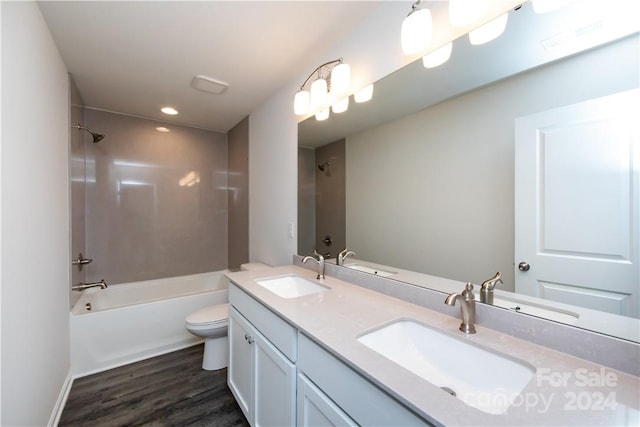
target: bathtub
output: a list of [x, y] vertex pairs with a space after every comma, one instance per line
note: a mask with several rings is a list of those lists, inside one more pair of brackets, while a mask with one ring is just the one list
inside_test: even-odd
[[191, 334], [184, 327], [184, 319], [194, 311], [207, 306], [228, 302], [228, 279], [224, 276], [228, 270], [116, 285], [104, 289], [94, 288], [83, 291], [73, 306], [70, 315], [71, 363], [72, 375], [77, 378], [201, 343], [202, 339]]

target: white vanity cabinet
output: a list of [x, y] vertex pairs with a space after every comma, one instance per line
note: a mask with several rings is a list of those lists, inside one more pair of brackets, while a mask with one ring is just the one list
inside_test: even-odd
[[[291, 350], [295, 346], [296, 330], [235, 287], [231, 285], [230, 290], [229, 331], [230, 359], [228, 373], [228, 384], [230, 388], [251, 426], [295, 426], [296, 404], [296, 367], [291, 358], [296, 356]], [[276, 341], [285, 343], [284, 350], [288, 355], [275, 345]], [[261, 325], [259, 331], [254, 325]]]
[[[313, 391], [333, 405], [328, 407], [315, 404], [316, 408], [304, 409], [310, 412], [322, 411], [324, 416], [330, 420], [329, 424], [319, 423], [314, 425], [366, 425], [387, 426], [426, 426], [433, 425], [420, 417], [349, 367], [303, 334], [299, 334], [298, 343], [299, 358], [297, 363], [299, 379], [301, 375], [311, 381], [315, 387]], [[302, 415], [298, 414], [298, 425], [313, 425], [315, 424], [300, 424]], [[299, 396], [298, 401], [298, 411], [302, 410]], [[337, 419], [342, 415], [347, 418], [342, 420]], [[317, 402], [321, 399], [316, 397], [312, 402]], [[332, 407], [339, 411], [332, 411]], [[297, 386], [300, 387], [300, 379]], [[328, 416], [334, 416], [333, 420]]]
[[316, 386], [303, 374], [299, 372], [297, 384], [297, 426], [357, 426], [357, 424], [323, 392]]
[[422, 426], [430, 424], [346, 364], [231, 282], [229, 288], [229, 329], [230, 361], [228, 371], [228, 385], [252, 427], [261, 426], [350, 426], [365, 425], [388, 426]]

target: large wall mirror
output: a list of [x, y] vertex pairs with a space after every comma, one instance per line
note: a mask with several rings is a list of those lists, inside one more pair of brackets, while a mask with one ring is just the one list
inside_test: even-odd
[[[637, 111], [640, 82], [640, 40], [638, 24], [624, 18], [629, 10], [613, 8], [617, 2], [588, 9], [582, 1], [547, 14], [535, 14], [529, 3], [510, 13], [507, 29], [501, 37], [485, 45], [472, 46], [466, 36], [455, 41], [450, 61], [430, 70], [417, 61], [375, 83], [374, 99], [366, 104], [351, 104], [348, 111], [319, 122], [312, 117], [299, 124], [299, 174], [298, 253], [306, 256], [315, 250], [334, 258], [344, 247], [356, 252], [355, 259], [381, 267], [393, 280], [412, 281], [398, 272], [405, 271], [478, 284], [500, 271], [503, 281], [497, 294], [509, 302], [504, 308], [519, 309], [518, 301], [528, 305], [531, 314], [640, 342], [638, 241], [639, 179], [637, 130], [616, 120], [605, 120], [613, 129], [603, 131], [598, 123], [580, 127], [581, 137], [574, 126], [537, 128], [534, 122], [576, 112], [595, 100], [610, 99], [613, 94], [625, 93], [624, 100], [636, 100], [620, 111]], [[593, 249], [585, 256], [575, 253], [567, 259], [599, 257], [627, 267], [622, 279], [599, 278], [597, 287], [551, 282], [530, 291], [518, 283], [526, 273], [517, 266], [527, 261], [531, 272], [538, 269], [542, 261], [518, 258], [520, 197], [533, 192], [519, 189], [516, 179], [522, 167], [515, 164], [529, 156], [517, 150], [516, 134], [528, 126], [547, 138], [545, 156], [555, 153], [550, 144], [569, 130], [572, 138], [581, 141], [603, 133], [612, 143], [593, 142], [604, 152], [578, 158], [560, 149], [573, 159], [566, 174], [574, 183], [558, 185], [548, 177], [546, 185], [553, 189], [545, 206], [549, 230], [552, 217], [555, 222], [555, 234], [547, 236], [549, 253], [562, 252], [576, 240], [581, 230], [604, 217], [623, 216], [620, 226], [598, 223], [599, 237], [609, 242], [612, 235], [617, 237], [607, 250]], [[614, 197], [605, 189], [603, 201], [592, 182], [589, 194], [580, 194], [583, 180], [590, 173], [580, 166], [606, 158], [601, 164], [620, 163], [626, 168], [609, 180], [619, 190]], [[576, 215], [576, 209], [557, 208], [574, 199], [586, 203], [587, 215]], [[583, 266], [570, 263], [561, 269], [588, 274]], [[601, 212], [597, 206], [617, 206]], [[434, 287], [444, 292], [461, 290]], [[553, 205], [551, 196], [563, 202]], [[584, 122], [573, 117], [571, 123]], [[516, 298], [523, 291], [525, 299]], [[541, 153], [534, 151], [531, 160]]]

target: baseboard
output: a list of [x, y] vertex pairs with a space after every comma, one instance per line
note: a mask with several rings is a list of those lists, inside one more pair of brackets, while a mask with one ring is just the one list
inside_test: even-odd
[[70, 369], [69, 371], [52, 412], [51, 416], [47, 425], [55, 427], [58, 426], [63, 410], [72, 387], [73, 381], [73, 377]]
[[124, 358], [93, 369], [72, 373], [72, 378], [77, 379], [95, 374], [144, 360], [180, 350], [197, 345], [203, 344], [204, 340], [203, 338], [192, 337], [195, 338], [186, 342], [173, 343], [169, 346], [163, 346], [136, 356]]

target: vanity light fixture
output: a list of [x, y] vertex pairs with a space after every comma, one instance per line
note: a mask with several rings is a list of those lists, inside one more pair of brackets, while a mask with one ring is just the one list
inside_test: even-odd
[[428, 54], [423, 57], [423, 66], [426, 68], [434, 68], [446, 62], [451, 57], [453, 43], [450, 42], [445, 45]]
[[429, 9], [418, 9], [422, 0], [419, 0], [412, 4], [412, 10], [403, 21], [401, 29], [401, 42], [402, 50], [405, 55], [411, 55], [426, 51], [432, 36], [432, 16]]
[[324, 108], [318, 111], [315, 115], [316, 120], [321, 121], [328, 119], [329, 115], [330, 115], [328, 106], [327, 108]]
[[166, 127], [162, 126], [159, 126], [155, 128], [157, 131], [165, 133], [170, 132], [170, 129]]
[[506, 27], [508, 19], [508, 14], [505, 13], [497, 18], [469, 32], [468, 36], [471, 44], [474, 45], [479, 45], [487, 43], [499, 37], [504, 31]]
[[354, 101], [357, 103], [363, 103], [368, 101], [372, 99], [374, 87], [373, 83], [359, 90], [354, 93]]
[[349, 104], [349, 97], [345, 97], [333, 103], [331, 107], [332, 112], [338, 114], [347, 111]]
[[165, 107], [161, 108], [161, 110], [164, 114], [171, 115], [177, 115], [178, 113], [178, 112], [175, 108], [171, 107]]
[[[343, 58], [339, 58], [320, 65], [313, 71], [300, 87], [294, 98], [294, 111], [296, 115], [304, 115], [315, 111], [317, 120], [325, 120], [329, 114], [329, 107], [336, 103], [340, 104], [333, 108], [334, 112], [340, 112], [345, 111], [348, 107], [348, 99], [347, 95], [351, 84], [351, 77], [350, 66], [343, 62]], [[316, 79], [310, 84], [310, 90], [306, 89], [307, 84], [316, 75]], [[347, 98], [346, 105], [344, 99]]]
[[464, 27], [480, 19], [485, 15], [487, 7], [486, 0], [449, 0], [449, 19], [452, 26], [457, 27]]
[[532, 0], [532, 4], [534, 12], [538, 14], [542, 14], [556, 10], [568, 4], [574, 0]]

